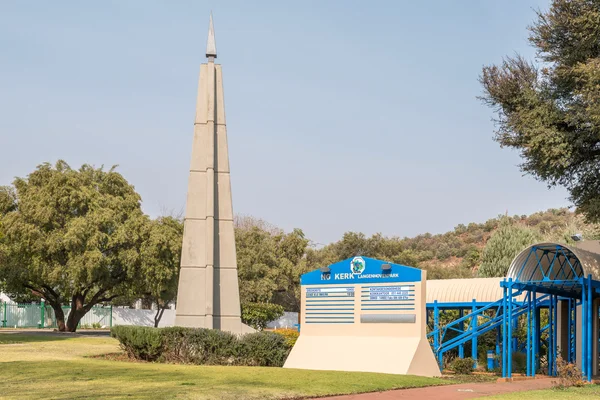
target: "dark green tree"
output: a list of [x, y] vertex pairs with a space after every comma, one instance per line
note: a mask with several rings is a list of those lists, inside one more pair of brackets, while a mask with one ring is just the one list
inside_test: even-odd
[[157, 312], [154, 318], [155, 327], [157, 327], [163, 315], [164, 310], [168, 308], [170, 303], [176, 299], [180, 266], [183, 231], [183, 224], [181, 220], [171, 217], [161, 217], [149, 222], [146, 229], [144, 240], [141, 247], [141, 265], [142, 279], [140, 283], [135, 289], [143, 298], [147, 298], [157, 306]]
[[238, 269], [238, 275], [240, 283], [240, 297], [242, 304], [253, 303], [274, 303], [280, 305], [289, 311], [298, 311], [300, 303], [300, 275], [307, 271], [306, 252], [309, 241], [305, 237], [301, 230], [296, 229], [289, 233], [284, 232], [267, 224], [262, 221], [246, 217], [242, 220], [237, 220], [235, 232]]
[[[3, 259], [0, 265], [0, 276], [4, 278], [8, 293], [22, 293], [26, 291], [44, 299], [53, 308], [60, 331], [75, 331], [80, 320], [94, 305], [110, 301], [118, 296], [131, 291], [140, 281], [140, 248], [144, 238], [143, 232], [148, 220], [141, 210], [140, 197], [129, 183], [113, 168], [107, 171], [84, 165], [77, 171], [62, 160], [53, 166], [48, 163], [42, 164], [26, 178], [17, 178], [14, 182], [14, 190], [3, 189], [0, 193], [0, 221], [2, 233], [0, 244]], [[61, 306], [68, 302], [71, 306], [67, 321]]]
[[481, 266], [478, 271], [479, 275], [483, 277], [501, 277], [506, 275], [513, 259], [517, 255], [528, 246], [540, 241], [539, 233], [527, 227], [515, 223], [512, 219], [506, 217], [501, 220], [499, 227], [490, 238], [486, 244], [483, 253]]
[[571, 202], [591, 221], [600, 222], [600, 0], [553, 0], [548, 12], [538, 12], [537, 19], [530, 28], [530, 42], [538, 53], [535, 62], [530, 62], [519, 55], [505, 58], [501, 64], [484, 67], [480, 80], [484, 89], [483, 101], [498, 112], [496, 139], [503, 146], [519, 150], [524, 161], [521, 165], [523, 171], [552, 186], [562, 185], [570, 192]]

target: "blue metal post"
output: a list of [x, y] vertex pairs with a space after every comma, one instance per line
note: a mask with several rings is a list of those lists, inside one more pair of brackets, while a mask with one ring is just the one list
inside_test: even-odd
[[507, 378], [512, 378], [512, 341], [513, 333], [512, 329], [513, 313], [512, 297], [513, 293], [512, 286], [512, 278], [509, 278], [508, 286], [508, 297], [507, 295], [508, 306], [507, 325], [508, 331], [507, 338], [507, 342], [505, 346], [507, 349]]
[[438, 350], [439, 348], [439, 314], [438, 301], [434, 299], [434, 345], [435, 353], [438, 358], [438, 363], [440, 367], [441, 369], [442, 367], [442, 362], [441, 358], [442, 358]]
[[534, 289], [533, 295], [536, 300], [534, 307], [535, 318], [533, 323], [535, 324], [533, 331], [535, 336], [533, 342], [533, 354], [534, 358], [533, 363], [533, 377], [540, 366], [540, 356], [539, 354], [541, 346], [542, 336], [541, 330], [542, 328], [541, 323], [542, 319], [541, 310], [537, 302], [537, 293]]
[[550, 296], [550, 301], [548, 304], [548, 375], [554, 376], [554, 315], [554, 296]]
[[[458, 353], [459, 358], [462, 359], [464, 358], [464, 344], [460, 344], [459, 346]], [[464, 333], [464, 321], [461, 321], [459, 324], [459, 328], [462, 334], [463, 331]], [[462, 309], [463, 308], [459, 309], [459, 319], [463, 318], [464, 314], [464, 310]]]
[[503, 318], [502, 331], [503, 335], [502, 346], [502, 377], [506, 379], [507, 373], [507, 367], [506, 369], [507, 361], [507, 345], [506, 347], [508, 330], [507, 325], [507, 289], [506, 285], [503, 289], [503, 304], [502, 308], [503, 312]]
[[572, 332], [573, 328], [572, 319], [572, 303], [573, 303], [572, 299], [568, 299], [568, 318], [567, 322], [568, 326], [568, 343], [569, 343], [567, 351], [567, 362], [570, 363], [572, 362], [571, 351], [572, 353]]
[[[512, 330], [513, 334], [518, 331], [518, 317], [512, 317]], [[511, 342], [512, 346], [512, 353], [518, 351], [518, 337], [513, 337]]]
[[587, 297], [586, 284], [585, 286], [586, 281], [585, 278], [581, 278], [582, 294], [582, 302], [581, 306], [582, 324], [582, 344], [581, 365], [582, 375], [587, 378], [587, 336], [588, 332], [587, 325], [587, 303], [586, 299]]
[[[478, 359], [478, 338], [475, 334], [472, 339], [472, 349], [471, 356], [473, 359], [475, 364], [474, 367], [478, 366], [477, 365]], [[471, 312], [474, 315], [471, 320], [471, 328], [473, 333], [475, 333], [477, 329], [478, 323], [478, 316], [474, 314], [477, 310], [476, 299], [472, 299], [473, 303]]]
[[[501, 328], [499, 325], [496, 329], [496, 355], [499, 356], [501, 355], [500, 341], [501, 333]], [[499, 366], [497, 361], [495, 361], [494, 364], [494, 368], [498, 367]]]
[[531, 312], [533, 313], [532, 317], [531, 342], [531, 376], [535, 376], [535, 373], [537, 369], [537, 363], [538, 357], [537, 357], [539, 338], [539, 329], [540, 324], [539, 313], [537, 303], [537, 293], [534, 289], [531, 293], [532, 301], [532, 308]]
[[572, 336], [572, 340], [570, 342], [570, 362], [575, 364], [576, 358], [576, 352], [577, 330], [577, 322], [576, 318], [577, 314], [576, 309], [576, 299], [571, 299], [571, 314], [570, 319], [571, 317], [572, 330], [570, 331]]
[[552, 376], [557, 376], [556, 369], [556, 361], [558, 353], [557, 338], [557, 320], [558, 298], [557, 294], [552, 296], [551, 295], [552, 313], [552, 322], [550, 326], [552, 342], [551, 340], [552, 357], [551, 358], [552, 362], [551, 367], [552, 365]]
[[590, 382], [592, 378], [593, 369], [592, 358], [594, 345], [593, 340], [594, 342], [593, 325], [593, 319], [599, 317], [593, 315], [593, 306], [592, 283], [592, 278], [590, 273], [587, 280], [588, 286], [587, 288], [588, 292], [587, 300], [588, 298], [588, 315], [589, 317], [587, 322], [588, 328], [588, 341], [587, 358], [588, 362], [587, 375], [587, 381]]
[[532, 360], [531, 337], [532, 315], [532, 292], [528, 292], [527, 301], [528, 310], [527, 311], [527, 372], [527, 376], [532, 376], [531, 369], [532, 371]]

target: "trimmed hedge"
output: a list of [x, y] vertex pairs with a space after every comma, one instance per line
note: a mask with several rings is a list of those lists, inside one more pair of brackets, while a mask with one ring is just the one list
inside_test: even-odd
[[159, 358], [162, 352], [162, 339], [159, 333], [156, 329], [147, 327], [114, 326], [111, 330], [111, 336], [118, 339], [122, 347], [127, 353], [130, 358], [148, 361], [153, 361]]
[[189, 364], [212, 365], [276, 366], [282, 367], [292, 347], [286, 340], [284, 336], [270, 332], [260, 332], [237, 336], [231, 333], [217, 330], [207, 329], [175, 327], [165, 328], [155, 328], [124, 326], [116, 326], [111, 329], [111, 336], [117, 339], [129, 357], [139, 360]]

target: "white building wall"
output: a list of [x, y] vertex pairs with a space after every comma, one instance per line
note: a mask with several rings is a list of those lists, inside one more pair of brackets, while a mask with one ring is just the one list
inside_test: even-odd
[[[154, 327], [154, 317], [156, 314], [156, 310], [145, 310], [113, 307], [113, 318], [112, 322], [113, 326], [120, 325], [126, 325], [145, 326]], [[159, 327], [165, 327], [174, 326], [175, 316], [175, 310], [166, 308], [159, 323]]]

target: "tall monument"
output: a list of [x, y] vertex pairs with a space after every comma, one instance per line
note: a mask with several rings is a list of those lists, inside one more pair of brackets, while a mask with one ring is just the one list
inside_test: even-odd
[[200, 69], [192, 152], [189, 176], [178, 292], [175, 325], [189, 327], [214, 328], [239, 334], [253, 330], [241, 323], [232, 201], [221, 66], [214, 62], [217, 56], [213, 23], [211, 14], [206, 51], [207, 63], [201, 64]]

